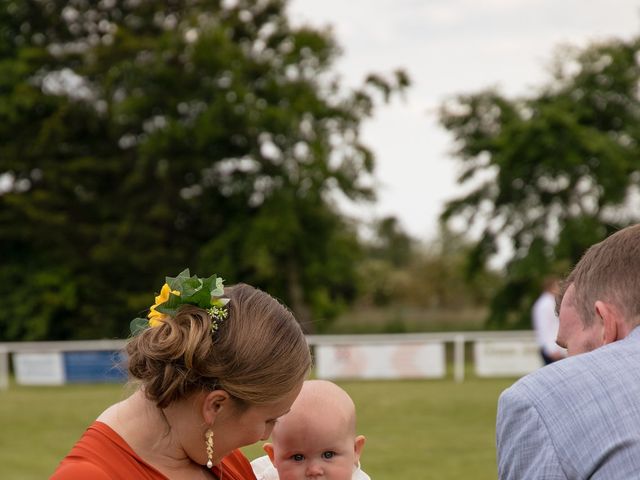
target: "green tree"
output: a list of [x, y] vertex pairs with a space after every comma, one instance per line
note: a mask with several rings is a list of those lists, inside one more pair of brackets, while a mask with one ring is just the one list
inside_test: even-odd
[[493, 293], [497, 291], [502, 280], [499, 274], [485, 267], [475, 272], [474, 276], [470, 277], [468, 273], [469, 254], [473, 247], [471, 243], [464, 234], [455, 233], [442, 226], [437, 237], [425, 244], [417, 251], [407, 269], [409, 279], [402, 295], [406, 301], [418, 306], [453, 311], [472, 307], [479, 308], [487, 305]]
[[640, 102], [638, 87], [640, 81], [640, 38], [593, 44], [583, 49], [570, 48], [560, 51], [554, 63], [552, 79], [531, 96], [508, 98], [493, 90], [460, 96], [442, 106], [441, 122], [454, 136], [456, 144], [455, 152], [462, 167], [459, 183], [470, 187], [469, 193], [449, 203], [441, 217], [446, 221], [464, 222], [465, 229], [479, 228], [482, 233], [470, 256], [470, 273], [478, 270], [497, 251], [499, 240], [510, 243], [512, 254], [506, 266], [506, 282], [493, 298], [489, 325], [498, 327], [529, 326], [529, 307], [539, 292], [541, 278], [547, 273], [564, 273], [588, 247], [617, 229], [639, 220], [638, 196], [640, 180]]
[[359, 141], [360, 122], [372, 114], [376, 100], [408, 85], [407, 75], [399, 71], [388, 80], [372, 74], [358, 90], [345, 90], [330, 70], [339, 50], [329, 32], [289, 25], [284, 1], [103, 0], [92, 2], [81, 0], [0, 0], [0, 177], [4, 186], [0, 194], [0, 282], [7, 287], [0, 316], [0, 338], [9, 339], [76, 338], [126, 335], [129, 320], [149, 305], [164, 276], [188, 267], [200, 275], [217, 272], [230, 282], [245, 281], [258, 285], [288, 302], [303, 322], [328, 320], [340, 305], [351, 300], [359, 247], [354, 229], [335, 206], [335, 192], [356, 200], [371, 199], [373, 192], [366, 186], [374, 165], [372, 153]]
[[471, 307], [484, 307], [501, 282], [500, 275], [484, 267], [470, 278], [468, 274], [468, 255], [473, 246], [464, 234], [457, 234], [449, 230], [443, 225], [435, 238], [427, 242], [419, 242], [404, 232], [393, 217], [387, 217], [375, 223], [375, 235], [368, 243], [366, 250], [366, 259], [359, 264], [360, 303], [365, 306], [380, 306], [395, 305], [399, 308], [406, 306], [427, 309], [453, 311]]
[[384, 306], [396, 300], [395, 296], [399, 284], [405, 276], [403, 270], [407, 265], [415, 260], [414, 249], [417, 241], [404, 231], [397, 218], [393, 216], [389, 216], [375, 220], [371, 226], [371, 237], [365, 241], [364, 256], [358, 267], [358, 295], [361, 305], [373, 304], [379, 306]]
[[369, 255], [375, 258], [387, 261], [394, 267], [401, 267], [406, 266], [411, 259], [415, 242], [415, 240], [403, 230], [396, 217], [392, 216], [388, 216], [376, 221], [374, 227], [374, 238], [369, 247]]

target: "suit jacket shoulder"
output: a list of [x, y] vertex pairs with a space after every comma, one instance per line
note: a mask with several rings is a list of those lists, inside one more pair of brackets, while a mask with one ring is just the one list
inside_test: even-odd
[[[566, 359], [541, 369], [521, 379], [501, 395], [498, 407], [497, 431], [498, 465], [500, 479], [531, 478], [567, 479], [598, 478], [606, 479], [640, 478], [640, 328], [636, 328], [627, 338], [591, 352]], [[541, 469], [549, 473], [540, 476]]]

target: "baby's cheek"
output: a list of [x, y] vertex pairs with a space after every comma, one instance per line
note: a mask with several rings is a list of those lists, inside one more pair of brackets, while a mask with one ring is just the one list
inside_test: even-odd
[[302, 472], [301, 467], [294, 464], [288, 464], [284, 467], [281, 463], [278, 469], [279, 476], [279, 480], [304, 480], [305, 476]]

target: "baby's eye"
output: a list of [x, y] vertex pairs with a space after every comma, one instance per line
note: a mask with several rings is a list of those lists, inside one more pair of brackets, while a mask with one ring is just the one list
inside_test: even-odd
[[333, 451], [326, 451], [322, 453], [322, 457], [325, 459], [330, 459], [334, 457], [335, 456], [335, 452]]
[[291, 456], [291, 459], [297, 462], [300, 462], [304, 460], [304, 455], [300, 454], [295, 454]]

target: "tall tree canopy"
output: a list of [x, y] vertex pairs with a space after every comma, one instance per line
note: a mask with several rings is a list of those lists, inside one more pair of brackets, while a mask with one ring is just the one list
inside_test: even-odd
[[464, 221], [465, 225], [481, 229], [482, 234], [470, 257], [470, 272], [474, 271], [496, 252], [500, 241], [509, 242], [513, 253], [506, 267], [507, 281], [492, 301], [490, 324], [497, 326], [529, 326], [529, 307], [538, 291], [541, 277], [549, 273], [564, 273], [589, 246], [616, 230], [640, 219], [640, 37], [627, 40], [612, 40], [591, 45], [584, 49], [568, 48], [559, 53], [554, 63], [552, 80], [533, 94], [522, 98], [508, 98], [493, 90], [460, 96], [444, 105], [441, 111], [441, 122], [454, 136], [457, 156], [462, 168], [458, 182], [470, 187], [469, 193], [449, 203], [441, 217], [446, 221]]
[[360, 121], [371, 115], [376, 101], [409, 84], [402, 71], [387, 79], [372, 74], [358, 90], [345, 90], [330, 69], [339, 50], [329, 32], [289, 25], [285, 1], [143, 0], [0, 0], [0, 283], [6, 286], [0, 311], [0, 339], [79, 338], [126, 335], [129, 319], [149, 306], [165, 275], [175, 274], [187, 266], [200, 275], [216, 272], [231, 282], [244, 281], [258, 285], [286, 301], [302, 320], [327, 318], [353, 295], [354, 265], [359, 251], [356, 233], [331, 200], [336, 192], [353, 199], [371, 199], [369, 176], [373, 168], [372, 154], [359, 140]]

